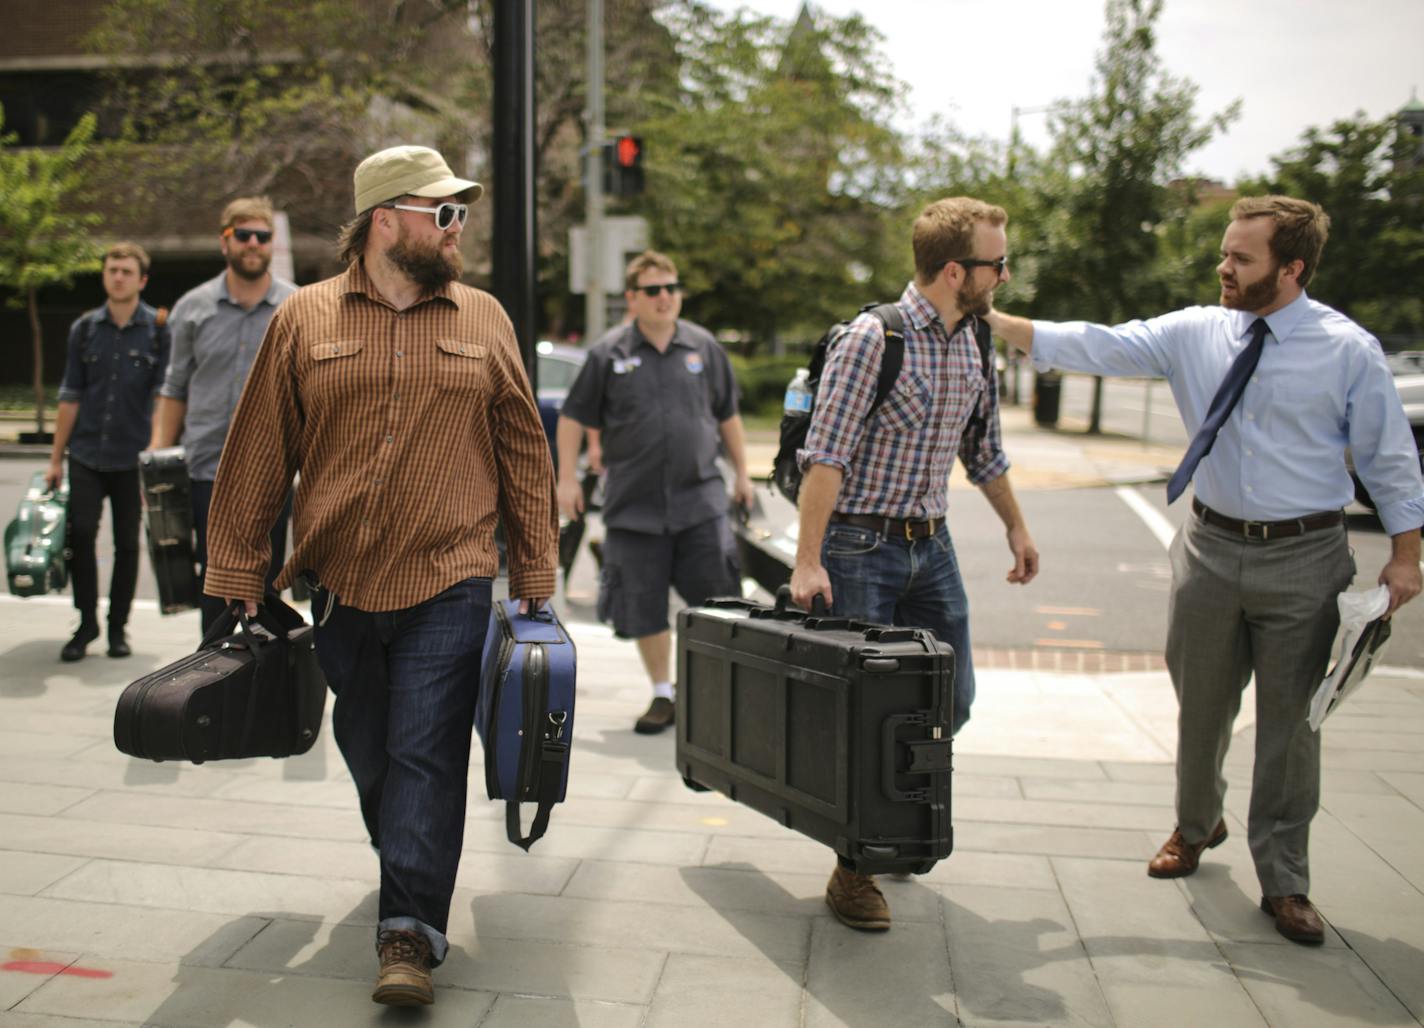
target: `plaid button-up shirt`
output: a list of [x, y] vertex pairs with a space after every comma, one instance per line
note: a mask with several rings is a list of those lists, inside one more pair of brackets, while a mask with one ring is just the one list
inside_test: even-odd
[[870, 313], [859, 316], [832, 349], [823, 372], [805, 448], [797, 453], [802, 469], [819, 462], [839, 468], [845, 476], [834, 508], [840, 512], [912, 519], [943, 518], [947, 510], [948, 479], [956, 454], [964, 464], [971, 483], [982, 485], [1005, 473], [1010, 466], [1003, 452], [996, 382], [985, 378], [971, 318], [951, 332], [912, 281], [897, 302], [904, 321], [904, 362], [894, 387], [873, 417], [867, 418], [874, 397], [885, 346], [882, 323]]
[[496, 575], [499, 566], [493, 531], [502, 510], [508, 539], [510, 594], [522, 598], [546, 598], [554, 592], [557, 520], [551, 456], [509, 320], [493, 297], [455, 282], [399, 312], [379, 295], [359, 261], [341, 276], [301, 289], [277, 309], [251, 372], [221, 457], [212, 505], [206, 592], [227, 597], [260, 596], [269, 556], [268, 533], [298, 469], [301, 475], [294, 502], [294, 553], [276, 583], [280, 587], [310, 568], [344, 603], [373, 613], [410, 607], [469, 577]]

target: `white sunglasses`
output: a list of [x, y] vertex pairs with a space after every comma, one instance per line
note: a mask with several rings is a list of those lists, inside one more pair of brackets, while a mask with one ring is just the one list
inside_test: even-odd
[[468, 219], [468, 205], [445, 202], [433, 207], [399, 204], [392, 204], [386, 205], [391, 209], [410, 211], [422, 213], [434, 216], [436, 228], [442, 231], [449, 229], [456, 220], [462, 228]]

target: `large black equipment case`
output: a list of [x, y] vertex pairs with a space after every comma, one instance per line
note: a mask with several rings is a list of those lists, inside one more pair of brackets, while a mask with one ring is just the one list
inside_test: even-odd
[[158, 589], [160, 611], [166, 614], [198, 607], [200, 596], [195, 558], [190, 479], [184, 450], [181, 446], [140, 452], [139, 465], [148, 551]]
[[304, 753], [315, 743], [323, 716], [327, 687], [315, 653], [313, 631], [300, 614], [269, 593], [259, 607], [257, 617], [249, 620], [238, 602], [217, 618], [195, 653], [133, 682], [122, 692], [115, 711], [114, 738], [117, 749], [132, 756], [154, 760], [204, 761], [265, 756], [284, 757]]
[[772, 608], [733, 598], [682, 611], [678, 619], [677, 766], [690, 788], [712, 788], [832, 848], [847, 866], [861, 873], [925, 872], [952, 852], [950, 727], [955, 663], [953, 651], [929, 630], [872, 625], [836, 617], [810, 615], [786, 607], [783, 595]]

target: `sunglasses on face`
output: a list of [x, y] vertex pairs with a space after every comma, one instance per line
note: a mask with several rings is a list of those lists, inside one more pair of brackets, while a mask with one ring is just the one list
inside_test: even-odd
[[665, 289], [671, 297], [678, 294], [680, 290], [680, 283], [674, 282], [673, 283], [636, 286], [633, 291], [640, 292], [644, 295], [650, 298], [658, 297]]
[[468, 213], [468, 205], [445, 202], [433, 207], [398, 204], [392, 204], [388, 205], [390, 209], [418, 212], [434, 216], [436, 228], [442, 231], [449, 229], [456, 220], [462, 228], [466, 224]]
[[971, 272], [978, 267], [987, 267], [995, 269], [995, 275], [1002, 275], [1007, 266], [1008, 260], [1005, 256], [992, 260], [977, 259], [971, 258], [953, 259], [944, 263], [959, 263], [966, 271]]
[[228, 227], [223, 232], [223, 236], [233, 238], [240, 243], [246, 244], [254, 239], [261, 245], [266, 245], [273, 239], [273, 232], [269, 230], [262, 230], [247, 228], [240, 228]]

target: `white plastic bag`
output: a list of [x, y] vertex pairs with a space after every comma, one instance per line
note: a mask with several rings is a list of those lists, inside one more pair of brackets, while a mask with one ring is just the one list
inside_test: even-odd
[[1324, 721], [1361, 683], [1382, 656], [1390, 634], [1390, 622], [1380, 620], [1389, 607], [1389, 592], [1387, 586], [1382, 585], [1364, 592], [1342, 592], [1337, 599], [1341, 620], [1335, 664], [1314, 695], [1308, 712], [1308, 724], [1317, 732]]

